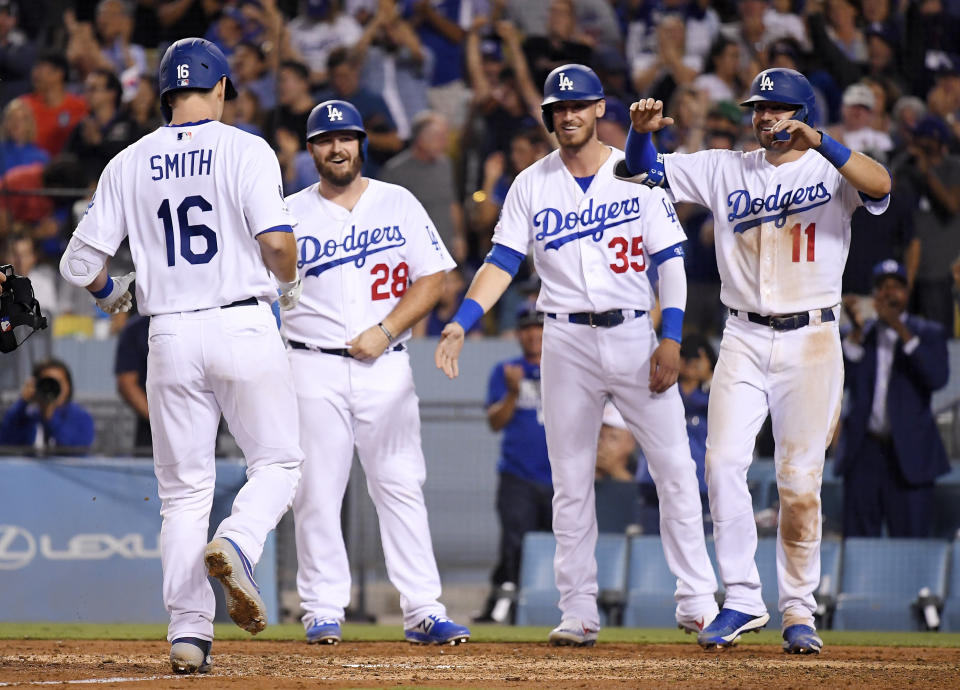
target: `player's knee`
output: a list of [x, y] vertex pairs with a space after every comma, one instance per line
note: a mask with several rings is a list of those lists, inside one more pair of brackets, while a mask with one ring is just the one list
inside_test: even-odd
[[810, 486], [798, 491], [793, 488], [780, 486], [779, 490], [780, 504], [780, 533], [784, 542], [806, 542], [818, 540], [820, 536], [821, 506], [819, 492], [816, 487]]

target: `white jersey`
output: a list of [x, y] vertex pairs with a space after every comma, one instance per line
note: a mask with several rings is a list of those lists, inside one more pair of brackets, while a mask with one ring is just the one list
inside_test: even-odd
[[[383, 319], [394, 309], [410, 283], [424, 276], [452, 269], [456, 265], [440, 239], [435, 227], [422, 205], [407, 189], [395, 185], [371, 179], [352, 211], [321, 197], [319, 182], [287, 198], [292, 213], [310, 222], [301, 223], [295, 230], [298, 247], [298, 267], [302, 280], [302, 295], [297, 307], [283, 314], [283, 332], [288, 339], [326, 348], [344, 348], [347, 341]], [[396, 343], [409, 338], [408, 330], [396, 336]]]
[[162, 127], [140, 139], [112, 159], [102, 174], [95, 194], [74, 234], [83, 242], [112, 256], [127, 235], [136, 271], [136, 295], [140, 314], [153, 315], [215, 307], [252, 297], [276, 299], [276, 284], [263, 263], [256, 235], [272, 228], [296, 224], [283, 201], [279, 166], [275, 154], [263, 139], [213, 120], [196, 124]]
[[[835, 306], [840, 302], [841, 280], [850, 242], [850, 218], [857, 207], [864, 203], [859, 193], [827, 159], [810, 149], [799, 160], [775, 166], [766, 161], [763, 149], [747, 153], [724, 150], [710, 150], [689, 154], [669, 154], [664, 156], [667, 183], [676, 202], [696, 202], [714, 211], [714, 239], [721, 284], [721, 302], [728, 307], [766, 315], [787, 314]], [[868, 201], [865, 208], [873, 214], [883, 213], [889, 202], [889, 196], [879, 201]]]
[[645, 271], [650, 265], [650, 255], [682, 242], [686, 239], [671, 202], [663, 191], [615, 179], [613, 172], [615, 162], [624, 156], [615, 148], [584, 192], [555, 151], [520, 173], [509, 189], [492, 241], [524, 254], [533, 246], [534, 265], [542, 283], [537, 305], [539, 310], [549, 313], [599, 312], [627, 308], [650, 311], [656, 303]]

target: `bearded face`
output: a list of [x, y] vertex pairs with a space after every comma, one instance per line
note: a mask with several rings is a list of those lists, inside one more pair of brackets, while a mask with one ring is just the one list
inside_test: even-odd
[[312, 138], [308, 145], [309, 150], [321, 179], [334, 186], [344, 187], [350, 184], [360, 173], [363, 163], [361, 152], [361, 134], [353, 131], [337, 131], [320, 134]]

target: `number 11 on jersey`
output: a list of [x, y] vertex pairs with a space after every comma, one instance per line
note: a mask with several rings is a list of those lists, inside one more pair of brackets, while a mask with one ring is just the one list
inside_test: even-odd
[[798, 223], [791, 227], [790, 232], [792, 236], [792, 262], [797, 263], [801, 262], [801, 254], [802, 236], [806, 234], [806, 262], [815, 262], [815, 223], [809, 224], [806, 228], [801, 231], [801, 224]]

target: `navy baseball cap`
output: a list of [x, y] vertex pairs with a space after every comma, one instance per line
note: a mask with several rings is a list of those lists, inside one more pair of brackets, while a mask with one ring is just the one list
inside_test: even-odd
[[879, 284], [883, 279], [889, 276], [893, 276], [898, 278], [905, 286], [907, 283], [907, 277], [905, 269], [902, 264], [892, 259], [887, 259], [876, 264], [873, 269], [873, 281], [875, 286]]
[[950, 131], [946, 123], [940, 118], [934, 115], [927, 115], [917, 123], [912, 132], [913, 136], [934, 139], [941, 143], [947, 143], [951, 137]]
[[538, 325], [543, 327], [544, 321], [544, 313], [536, 310], [534, 306], [528, 303], [523, 303], [517, 308], [516, 323], [516, 328], [520, 329], [525, 327]]

